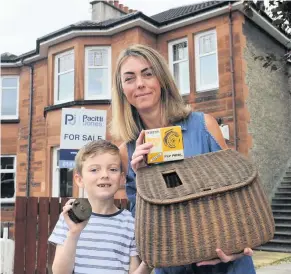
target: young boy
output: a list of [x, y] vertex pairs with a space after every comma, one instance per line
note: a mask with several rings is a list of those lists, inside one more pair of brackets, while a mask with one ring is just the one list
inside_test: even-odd
[[88, 274], [139, 273], [150, 273], [150, 270], [146, 264], [142, 262], [141, 264], [137, 253], [134, 235], [134, 219], [129, 211], [118, 209], [114, 204], [114, 195], [119, 188], [120, 182], [124, 175], [121, 169], [121, 160], [118, 147], [107, 141], [103, 140], [89, 142], [87, 145], [80, 149], [75, 159], [75, 173], [74, 177], [78, 186], [85, 189], [88, 195], [88, 199], [92, 207], [92, 214], [89, 220], [81, 223], [75, 223], [68, 217], [68, 212], [72, 207], [74, 199], [70, 199], [63, 208], [63, 211], [49, 239], [50, 242], [57, 245], [52, 269], [54, 274], [69, 274], [76, 273]]

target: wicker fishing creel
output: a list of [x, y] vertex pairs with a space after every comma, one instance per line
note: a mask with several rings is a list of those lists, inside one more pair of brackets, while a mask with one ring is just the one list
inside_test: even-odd
[[252, 163], [235, 151], [229, 149], [215, 152], [204, 154], [179, 161], [150, 166], [139, 169], [137, 173], [136, 224], [136, 242], [141, 259], [149, 265], [156, 267], [176, 266], [217, 258], [216, 248], [220, 248], [227, 254], [239, 253], [246, 247], [255, 247], [267, 242], [274, 237], [274, 221], [271, 209], [259, 179], [257, 170]]

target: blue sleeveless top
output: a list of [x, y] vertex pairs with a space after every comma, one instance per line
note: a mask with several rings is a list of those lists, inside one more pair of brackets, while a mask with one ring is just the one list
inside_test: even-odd
[[[175, 123], [175, 125], [180, 125], [182, 129], [183, 136], [184, 150], [184, 156], [189, 157], [205, 153], [221, 150], [221, 147], [207, 129], [205, 123], [204, 117], [204, 113], [198, 112], [192, 112], [186, 119], [179, 122]], [[135, 141], [130, 141], [132, 142], [127, 143], [128, 159], [128, 165], [126, 181], [126, 190], [127, 196], [130, 202], [130, 210], [135, 217], [136, 190], [135, 174], [131, 167], [130, 160], [131, 162], [132, 155], [135, 149]]]

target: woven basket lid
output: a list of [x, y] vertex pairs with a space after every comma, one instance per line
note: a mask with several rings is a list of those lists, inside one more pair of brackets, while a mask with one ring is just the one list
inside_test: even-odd
[[88, 200], [89, 199], [83, 198], [76, 198], [72, 205], [73, 206], [69, 213], [70, 218], [75, 222], [81, 222], [86, 220], [89, 219], [92, 213], [92, 209], [91, 205]]
[[180, 161], [158, 164], [141, 168], [137, 170], [136, 178], [137, 192], [143, 199], [151, 203], [158, 204], [170, 204], [185, 201], [236, 189], [251, 183], [257, 174], [257, 170], [251, 162], [239, 153], [230, 149], [208, 153], [184, 159]]

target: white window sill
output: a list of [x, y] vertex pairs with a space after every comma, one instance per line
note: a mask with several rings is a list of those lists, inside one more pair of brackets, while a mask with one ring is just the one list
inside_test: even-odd
[[185, 96], [190, 95], [191, 92], [189, 91], [185, 92], [181, 92], [180, 90], [180, 94], [181, 96]]
[[55, 100], [54, 105], [57, 105], [67, 103], [75, 100], [73, 99], [75, 98], [69, 98], [69, 99], [61, 101], [56, 101]]
[[8, 203], [6, 204], [10, 203], [8, 204], [14, 204], [15, 202], [15, 197], [11, 198], [1, 198], [0, 203], [1, 204], [3, 204]]
[[217, 86], [215, 87], [211, 87], [199, 89], [196, 90], [197, 93], [201, 93], [211, 91], [215, 91], [219, 90], [219, 87]]
[[18, 114], [17, 116], [7, 115], [1, 115], [1, 120], [15, 120], [19, 119], [19, 118]]
[[85, 100], [111, 100], [111, 97], [105, 96], [103, 97], [85, 97]]

